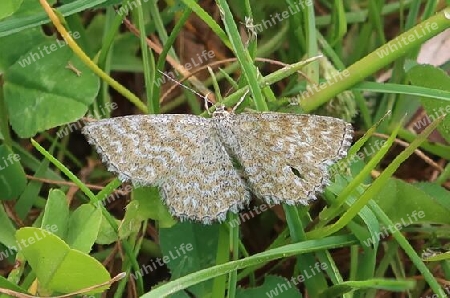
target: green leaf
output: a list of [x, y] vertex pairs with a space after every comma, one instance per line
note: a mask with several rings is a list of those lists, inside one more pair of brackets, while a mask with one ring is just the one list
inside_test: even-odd
[[177, 222], [170, 214], [166, 206], [162, 202], [160, 198], [158, 188], [154, 187], [139, 187], [141, 188], [134, 189], [132, 193], [132, 201], [127, 206], [125, 215], [121, 225], [120, 224], [119, 233], [120, 239], [124, 239], [132, 233], [138, 232], [142, 221], [149, 219], [157, 220], [161, 228], [168, 228], [173, 226]]
[[[15, 284], [11, 282], [2, 276], [0, 276], [0, 288], [5, 289], [13, 290], [13, 291], [21, 293], [27, 293], [26, 291]], [[9, 297], [11, 296], [5, 295], [0, 295], [0, 297]]]
[[423, 182], [421, 183], [417, 183], [413, 185], [417, 187], [423, 191], [435, 200], [442, 206], [448, 210], [450, 213], [450, 202], [448, 198], [450, 197], [450, 191], [434, 183], [431, 183]]
[[[12, 223], [5, 210], [3, 205], [0, 205], [0, 243], [8, 247], [11, 247], [16, 245], [15, 238], [16, 229]], [[4, 258], [9, 256], [4, 255], [0, 251], [0, 261]]]
[[126, 210], [124, 218], [119, 227], [119, 238], [123, 240], [130, 236], [133, 233], [137, 233], [139, 230], [141, 226], [143, 219], [139, 214], [139, 202], [137, 201], [132, 201], [126, 206]]
[[[14, 207], [18, 216], [23, 219], [24, 219], [32, 207], [38, 197], [40, 191], [43, 183], [39, 180], [30, 180], [22, 194], [21, 194]], [[49, 162], [46, 158], [40, 162], [40, 163], [33, 177], [39, 177], [39, 178], [43, 177], [44, 173], [49, 169]]]
[[20, 163], [20, 156], [14, 153], [10, 148], [5, 145], [0, 145], [0, 200], [8, 200], [13, 199], [20, 195], [25, 188], [27, 180], [23, 169]]
[[[114, 242], [118, 241], [118, 235], [117, 233], [108, 221], [103, 215], [102, 218], [99, 230], [96, 241], [95, 241], [97, 244], [108, 245]], [[115, 218], [116, 224], [118, 227], [121, 221], [116, 219]]]
[[[450, 90], [450, 77], [442, 70], [429, 65], [418, 65], [411, 68], [407, 73], [408, 78], [413, 85], [430, 88], [431, 89], [441, 90], [449, 92]], [[415, 125], [418, 129], [423, 128], [428, 125], [437, 118], [447, 113], [447, 115], [438, 127], [438, 130], [447, 141], [450, 142], [450, 105], [448, 101], [440, 100], [434, 98], [422, 97], [421, 102], [426, 111], [428, 116], [424, 119], [419, 120]]]
[[[43, 229], [30, 227], [26, 227], [17, 231], [16, 236], [16, 240], [20, 245], [21, 251], [33, 270], [42, 288], [48, 291], [54, 291], [62, 293], [70, 293], [109, 281], [110, 275], [100, 262], [88, 255], [76, 250], [72, 249], [62, 240], [55, 235]], [[108, 285], [91, 291], [90, 293], [99, 293], [107, 289]]]
[[71, 247], [85, 253], [89, 253], [91, 249], [97, 238], [101, 223], [102, 219], [102, 213], [100, 208], [96, 208], [90, 204], [84, 204], [79, 207], [74, 211], [70, 217], [69, 224], [69, 228], [67, 236], [66, 241], [69, 245]]
[[[5, 72], [12, 65], [17, 62], [20, 57], [25, 54], [35, 45], [50, 40], [50, 37], [45, 36], [40, 28], [34, 28], [23, 31], [19, 34], [15, 34], [10, 36], [0, 38], [0, 51], [3, 55], [0, 55], [0, 71]], [[11, 50], [12, 47], [15, 50]]]
[[450, 218], [448, 215], [448, 211], [435, 199], [416, 186], [405, 182], [401, 180], [391, 178], [388, 181], [374, 199], [380, 207], [394, 223], [398, 223], [404, 226], [411, 224], [432, 222], [450, 224]]
[[[176, 224], [176, 225], [169, 229], [160, 229], [160, 243], [163, 259], [168, 258], [167, 266], [170, 270], [172, 280], [214, 265], [215, 261], [218, 242], [219, 229], [219, 225], [208, 225], [186, 222]], [[211, 291], [212, 283], [212, 279], [205, 282], [198, 283], [188, 289], [194, 296], [203, 297]]]
[[265, 277], [263, 285], [255, 288], [248, 289], [244, 289], [238, 288], [236, 294], [236, 298], [242, 298], [265, 297], [290, 298], [301, 298], [302, 296], [297, 289], [296, 286], [297, 281], [290, 281], [284, 278], [276, 276], [269, 275]]
[[[50, 40], [37, 45], [18, 59], [5, 73], [4, 94], [12, 128], [21, 137], [30, 137], [41, 131], [57, 126], [75, 121], [83, 116], [94, 99], [99, 89], [99, 80], [74, 54], [64, 41], [58, 40]], [[70, 64], [81, 72], [80, 77], [66, 66]]]
[[0, 2], [0, 19], [2, 19], [11, 15], [19, 9], [19, 8], [22, 4], [23, 0], [4, 0]]
[[66, 237], [69, 215], [69, 208], [65, 194], [60, 190], [54, 189], [50, 191], [45, 208], [42, 221], [41, 228], [45, 228], [48, 232], [50, 226], [56, 227], [54, 234], [63, 239]]

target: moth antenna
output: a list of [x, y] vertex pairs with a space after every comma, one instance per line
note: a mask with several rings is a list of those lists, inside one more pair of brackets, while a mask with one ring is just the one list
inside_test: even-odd
[[204, 99], [206, 110], [210, 114], [207, 104], [208, 103], [213, 104], [211, 105], [215, 104], [206, 97], [211, 93], [209, 91], [205, 96], [201, 94], [193, 89], [179, 82], [163, 72], [158, 69], [158, 72], [165, 76], [167, 78], [171, 81], [180, 86], [190, 91], [201, 98]]
[[210, 102], [209, 100], [207, 96], [208, 96], [210, 92], [209, 92], [203, 97], [204, 101], [204, 105], [205, 109], [210, 116], [213, 114], [209, 111], [208, 103], [211, 103], [212, 104], [211, 100]]

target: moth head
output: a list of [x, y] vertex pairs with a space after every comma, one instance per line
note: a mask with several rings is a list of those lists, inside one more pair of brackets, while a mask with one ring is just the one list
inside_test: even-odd
[[222, 104], [217, 104], [216, 109], [212, 114], [212, 117], [217, 117], [221, 118], [228, 117], [230, 113], [226, 110], [224, 105]]

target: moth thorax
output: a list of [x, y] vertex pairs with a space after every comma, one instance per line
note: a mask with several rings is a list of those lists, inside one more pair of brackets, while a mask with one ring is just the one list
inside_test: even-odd
[[221, 105], [217, 106], [216, 110], [212, 113], [212, 117], [217, 118], [225, 118], [229, 117], [230, 113], [227, 111], [226, 110], [224, 105]]

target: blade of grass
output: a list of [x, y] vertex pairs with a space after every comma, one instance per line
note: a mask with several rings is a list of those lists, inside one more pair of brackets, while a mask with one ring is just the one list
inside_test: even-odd
[[339, 297], [345, 293], [349, 293], [355, 291], [359, 289], [381, 289], [389, 291], [399, 292], [403, 292], [407, 290], [413, 289], [416, 284], [415, 280], [399, 280], [377, 279], [368, 279], [370, 280], [358, 281], [347, 281], [342, 283], [338, 285], [333, 286], [327, 289], [318, 297], [322, 298], [326, 298]]
[[348, 246], [357, 243], [357, 241], [351, 234], [346, 236], [334, 236], [318, 240], [306, 241], [299, 243], [286, 245], [278, 248], [259, 253], [249, 257], [204, 269], [169, 282], [145, 294], [140, 298], [157, 298], [166, 297], [171, 294], [175, 293], [188, 287], [232, 271], [268, 262], [276, 259], [283, 258], [299, 254]]
[[[190, 16], [192, 11], [191, 9], [186, 9], [174, 27], [165, 44], [162, 51], [159, 56], [156, 67], [157, 70], [155, 74], [155, 82], [160, 82], [162, 74], [158, 71], [162, 71], [163, 69], [166, 58], [176, 39], [179, 35], [184, 25]], [[154, 89], [153, 95], [152, 102], [158, 102], [159, 107], [159, 100], [160, 96], [161, 84], [155, 84]], [[175, 59], [177, 56], [172, 57]]]
[[[349, 88], [371, 74], [399, 58], [405, 55], [409, 51], [419, 47], [422, 43], [441, 32], [450, 27], [450, 17], [445, 16], [450, 14], [450, 8], [448, 8], [416, 26], [387, 43], [347, 68], [346, 71], [351, 75], [345, 76], [339, 76], [332, 84], [328, 83], [325, 88], [311, 94], [305, 98], [301, 103], [301, 107], [307, 112], [315, 109], [325, 103], [337, 94]], [[413, 42], [404, 42], [404, 41], [413, 40]]]
[[[422, 260], [408, 241], [398, 229], [393, 229], [392, 235], [399, 244], [403, 249], [413, 263], [421, 273], [433, 291], [438, 294], [440, 298], [446, 298], [447, 296], [443, 289], [442, 289], [437, 281]], [[376, 215], [385, 226], [391, 227], [395, 225], [379, 206], [375, 202], [371, 201], [369, 205]], [[435, 126], [437, 126], [439, 122], [444, 118], [439, 118], [441, 119], [434, 122]], [[428, 135], [433, 131], [435, 127], [428, 131]], [[400, 162], [400, 158], [398, 161], [394, 160], [391, 164]], [[418, 137], [423, 140], [423, 133]], [[398, 157], [411, 147], [412, 145], [403, 152]], [[407, 153], [412, 154], [413, 150], [411, 151]], [[414, 144], [417, 149], [418, 144]], [[419, 139], [416, 143], [420, 143]]]
[[[448, 160], [450, 159], [450, 146], [447, 146], [437, 143], [426, 141], [422, 143], [420, 147], [428, 152], [436, 155]], [[416, 139], [417, 135], [405, 129], [401, 129], [399, 133], [399, 137], [404, 140], [408, 142], [412, 142]]]
[[[239, 259], [239, 225], [230, 227], [229, 232], [229, 245], [230, 243], [229, 250], [231, 251], [232, 255], [231, 261], [235, 261]], [[237, 270], [234, 270], [229, 273], [228, 284], [228, 298], [234, 298], [236, 294], [237, 284]], [[230, 221], [237, 218], [238, 216], [237, 214], [231, 213], [230, 216]]]
[[[347, 197], [355, 188], [355, 186], [359, 185], [365, 178], [375, 167], [391, 146], [397, 134], [393, 133], [385, 144], [385, 148], [380, 149], [364, 168], [341, 193], [341, 194], [332, 204], [332, 205], [324, 209], [319, 215], [320, 221], [317, 227], [322, 227], [339, 214], [341, 206], [344, 204]], [[329, 172], [332, 172], [345, 165], [350, 161], [352, 157], [356, 155], [363, 146], [376, 131], [377, 127], [391, 114], [388, 113], [367, 131], [362, 138], [359, 139], [350, 149], [346, 158], [333, 165]], [[356, 181], [358, 181], [356, 185]]]
[[357, 201], [338, 219], [336, 223], [321, 229], [314, 230], [308, 233], [307, 234], [308, 239], [315, 238], [320, 238], [334, 233], [340, 230], [346, 226], [357, 214], [376, 194], [383, 186], [389, 178], [391, 178], [394, 173], [403, 162], [410, 156], [438, 125], [443, 119], [442, 115], [441, 117], [431, 124], [402, 152], [396, 157], [375, 181], [371, 184]]
[[[314, 5], [306, 5], [303, 11], [304, 31], [306, 43], [306, 55], [309, 57], [314, 57], [319, 55], [318, 43], [316, 33], [316, 20], [314, 8]], [[319, 82], [319, 63], [313, 63], [306, 68], [305, 71], [306, 76], [313, 82]]]
[[[295, 73], [306, 65], [307, 65], [321, 57], [319, 56], [313, 57], [282, 68], [262, 78], [259, 83], [261, 87], [265, 86], [270, 85], [283, 79]], [[247, 87], [244, 87], [237, 90], [232, 94], [224, 98], [222, 104], [228, 107], [233, 105], [237, 103], [247, 90]], [[212, 113], [215, 110], [216, 106], [212, 106], [209, 110], [202, 113], [201, 116], [207, 116], [208, 113]]]
[[[306, 240], [305, 230], [296, 207], [284, 204], [283, 207], [286, 217], [286, 221], [288, 226], [292, 244], [293, 243], [301, 243]], [[307, 290], [311, 297], [317, 297], [322, 290], [327, 287], [327, 283], [323, 271], [319, 271], [313, 276], [304, 280], [304, 283]], [[303, 271], [314, 267], [316, 260], [314, 254], [310, 253], [306, 253], [298, 256], [297, 257], [296, 267], [298, 271]], [[309, 216], [305, 208], [303, 208], [304, 215]]]
[[210, 15], [197, 3], [193, 0], [181, 0], [189, 9], [196, 13], [199, 18], [202, 19], [221, 40], [224, 44], [226, 46], [231, 49], [233, 49], [229, 40], [226, 34], [222, 29]]
[[[154, 93], [155, 71], [155, 62], [152, 49], [148, 47], [146, 42], [147, 36], [145, 28], [145, 23], [144, 16], [143, 5], [139, 5], [137, 8], [139, 36], [143, 64], [144, 74], [145, 88], [147, 100], [147, 108], [149, 113], [153, 114], [158, 113], [159, 109], [159, 100], [154, 102], [153, 91]], [[155, 20], [155, 24], [160, 24], [160, 19], [156, 17]], [[158, 12], [153, 12], [151, 16], [159, 16]], [[157, 10], [156, 6], [149, 9], [152, 11]], [[158, 32], [162, 35], [167, 38], [162, 32]], [[156, 2], [152, 2], [150, 3], [156, 4]], [[158, 25], [157, 29], [161, 29]], [[165, 32], [164, 30], [161, 31]]]
[[442, 90], [410, 85], [405, 85], [388, 83], [366, 82], [362, 82], [351, 88], [352, 90], [365, 91], [384, 93], [397, 94], [402, 94], [413, 95], [423, 97], [428, 97], [450, 101], [450, 92]]
[[[345, 69], [345, 66], [340, 57], [328, 43], [318, 30], [317, 35], [318, 41], [320, 44], [323, 52], [325, 56], [331, 60], [334, 66], [338, 69]], [[361, 92], [357, 92], [352, 90], [357, 104], [359, 108], [360, 115], [363, 120], [365, 128], [368, 129], [372, 126], [372, 121], [367, 103], [365, 99], [362, 95]]]
[[[229, 261], [229, 231], [225, 227], [225, 225], [221, 225], [219, 229], [218, 249], [216, 255], [216, 265], [223, 264]], [[212, 289], [212, 294], [211, 292], [212, 297], [226, 297], [226, 284], [227, 280], [226, 275], [222, 275], [214, 278]]]
[[226, 0], [216, 0], [223, 21], [225, 26], [225, 29], [230, 39], [233, 51], [237, 58], [242, 68], [243, 74], [248, 84], [254, 99], [256, 107], [258, 111], [267, 111], [268, 109], [267, 105], [262, 95], [261, 88], [258, 82], [258, 73], [248, 52], [243, 46], [239, 32], [233, 18], [233, 16]]

